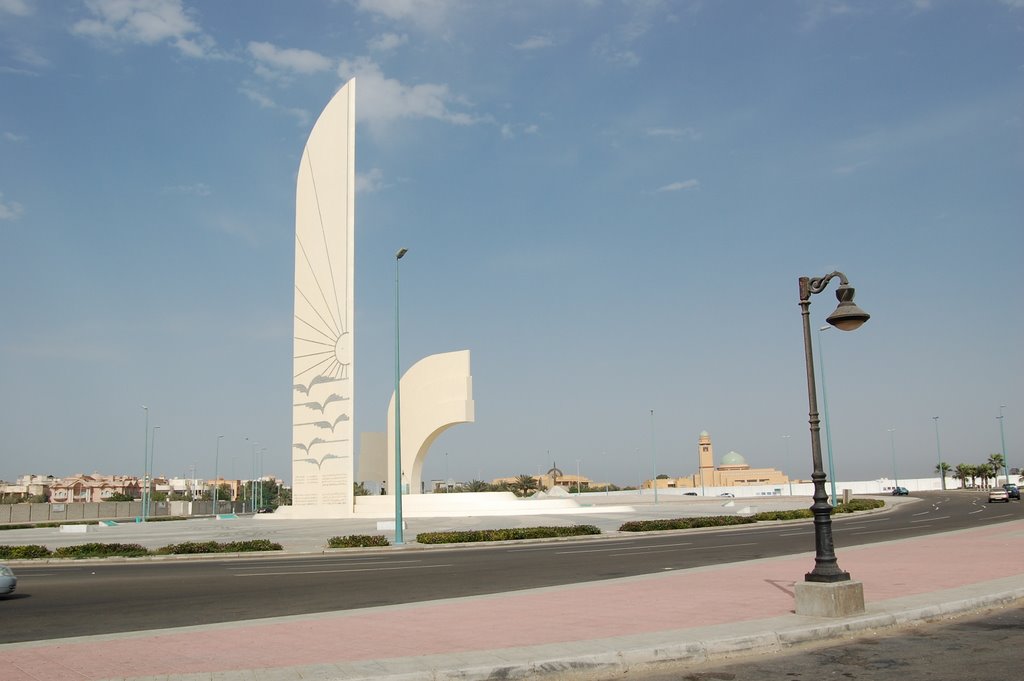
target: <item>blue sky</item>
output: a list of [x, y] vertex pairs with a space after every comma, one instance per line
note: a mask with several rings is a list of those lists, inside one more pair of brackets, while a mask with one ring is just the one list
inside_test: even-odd
[[[145, 403], [157, 434], [156, 473], [211, 475], [218, 434], [223, 474], [250, 472], [253, 440], [264, 449], [264, 469], [290, 478], [292, 280], [295, 176], [302, 147], [317, 114], [346, 79], [357, 77], [356, 432], [382, 430], [393, 381], [394, 252], [402, 246], [402, 367], [428, 354], [470, 348], [478, 421], [451, 429], [434, 446], [423, 476], [468, 479], [536, 472], [550, 464], [625, 485], [658, 473], [692, 474], [699, 431], [710, 431], [718, 456], [737, 450], [752, 464], [810, 477], [809, 434], [797, 278], [843, 270], [872, 319], [856, 333], [822, 332], [837, 478], [868, 479], [891, 474], [890, 427], [901, 477], [925, 476], [937, 462], [935, 421], [944, 461], [980, 463], [999, 448], [998, 406], [1002, 405], [1010, 465], [1024, 465], [1024, 326], [1020, 296], [1024, 239], [1024, 1], [1008, 0], [702, 2], [379, 0], [238, 3], [173, 0], [0, 1], [0, 479], [26, 474], [141, 473]], [[834, 308], [834, 284], [811, 301], [815, 329]]]

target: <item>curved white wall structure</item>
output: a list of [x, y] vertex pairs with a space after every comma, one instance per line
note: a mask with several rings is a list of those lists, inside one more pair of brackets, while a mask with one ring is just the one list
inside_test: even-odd
[[[410, 493], [420, 493], [423, 462], [430, 447], [440, 434], [455, 424], [470, 422], [475, 420], [470, 365], [470, 350], [430, 355], [412, 366], [401, 378], [401, 427], [403, 484]], [[388, 408], [388, 462], [394, 462], [394, 394]], [[393, 473], [387, 476], [388, 494], [394, 494], [396, 490], [392, 464], [389, 469]]]
[[299, 167], [296, 194], [293, 385], [293, 432], [292, 445], [293, 507], [331, 505], [343, 515], [352, 513], [353, 441], [353, 365], [355, 126], [355, 80], [342, 87], [323, 110], [307, 140]]

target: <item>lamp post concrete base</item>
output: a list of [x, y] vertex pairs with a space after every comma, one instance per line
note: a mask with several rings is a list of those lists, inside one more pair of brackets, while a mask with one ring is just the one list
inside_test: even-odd
[[817, 617], [844, 617], [865, 613], [865, 605], [862, 581], [847, 581], [827, 583], [802, 581], [795, 585], [796, 614]]

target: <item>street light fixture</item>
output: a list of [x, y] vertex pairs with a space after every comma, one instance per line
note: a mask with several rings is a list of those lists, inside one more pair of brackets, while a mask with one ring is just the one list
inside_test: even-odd
[[654, 428], [654, 410], [650, 409], [651, 423], [651, 441], [652, 461], [653, 473], [652, 484], [654, 492], [654, 503], [658, 504], [658, 492], [657, 471]]
[[399, 313], [400, 309], [399, 300], [399, 262], [409, 250], [401, 247], [395, 254], [396, 267], [395, 274], [395, 361], [394, 394], [395, 406], [394, 410], [395, 452], [394, 469], [395, 495], [395, 545], [404, 544], [404, 533], [402, 511], [402, 479], [401, 444], [400, 389], [400, 334]]
[[[895, 428], [891, 428], [886, 430], [890, 435], [890, 439], [892, 460], [894, 481], [894, 487], [898, 487], [898, 479], [896, 461], [896, 456], [894, 442], [894, 436]], [[940, 474], [943, 474], [940, 468]]]
[[147, 494], [147, 488], [146, 484], [148, 471], [149, 453], [149, 412], [148, 407], [144, 405], [140, 405], [145, 412], [145, 435], [144, 458], [144, 464], [141, 493], [141, 501], [142, 507], [140, 516], [142, 522], [146, 522]]
[[1003, 457], [1005, 481], [1006, 484], [1010, 484], [1008, 463], [1006, 457], [1006, 453], [1004, 431], [1004, 425], [1003, 427], [1004, 418], [1002, 411], [1007, 405], [1000, 405], [999, 410], [999, 416], [996, 418], [999, 420], [1001, 444], [1001, 449]]
[[216, 518], [218, 514], [219, 475], [219, 451], [221, 439], [223, 439], [224, 435], [218, 435], [216, 441], [215, 465], [214, 478], [214, 488], [212, 497], [213, 501], [213, 513]]
[[156, 433], [160, 426], [153, 426], [151, 433], [150, 450], [148, 474], [147, 476], [148, 480], [147, 488], [149, 491], [146, 512], [148, 513], [152, 504], [153, 489], [155, 486], [155, 439]]
[[[816, 552], [814, 569], [805, 575], [805, 582], [830, 584], [850, 581], [850, 573], [840, 570], [834, 550], [831, 522], [831, 508], [825, 488], [825, 474], [822, 468], [819, 416], [817, 405], [811, 331], [809, 316], [810, 296], [824, 291], [831, 280], [838, 277], [840, 284], [836, 292], [838, 307], [825, 319], [828, 323], [843, 331], [855, 330], [871, 317], [854, 303], [855, 290], [842, 272], [834, 271], [826, 276], [814, 278], [799, 277], [799, 290], [804, 339], [813, 471], [812, 476], [814, 487], [812, 511], [814, 518]], [[863, 611], [863, 596], [861, 590], [859, 609]]]
[[935, 426], [936, 447], [937, 451], [938, 470], [941, 480], [941, 489], [946, 490], [945, 478], [945, 474], [941, 467], [942, 461], [940, 443], [939, 429], [938, 424], [939, 420], [939, 416], [934, 416], [933, 419]]
[[824, 412], [828, 467], [829, 469], [828, 473], [831, 489], [831, 506], [835, 507], [837, 503], [833, 453], [832, 447], [830, 421], [827, 393], [825, 365], [823, 354], [823, 346], [821, 333], [828, 330], [833, 327], [825, 325], [818, 328], [818, 338], [819, 342], [818, 349], [822, 386], [822, 392]]

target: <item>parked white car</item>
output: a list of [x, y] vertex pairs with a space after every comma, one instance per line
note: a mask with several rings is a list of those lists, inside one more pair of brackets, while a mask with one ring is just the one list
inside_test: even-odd
[[12, 593], [16, 590], [17, 579], [12, 570], [5, 565], [0, 564], [0, 595], [7, 595]]

